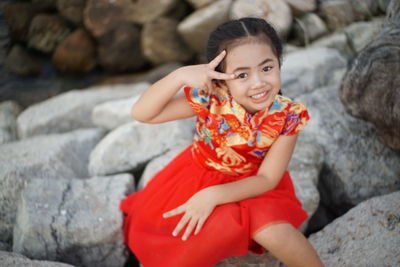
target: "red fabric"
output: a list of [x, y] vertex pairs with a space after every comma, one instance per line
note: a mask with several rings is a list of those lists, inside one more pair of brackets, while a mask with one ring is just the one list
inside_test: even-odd
[[263, 248], [253, 241], [252, 237], [257, 231], [270, 224], [282, 222], [287, 222], [297, 228], [308, 218], [296, 196], [289, 173], [285, 173], [277, 187], [255, 198], [217, 206], [206, 222], [199, 234], [195, 236], [191, 235], [186, 242], [180, 239], [183, 232], [177, 237], [172, 236], [172, 232], [183, 215], [163, 219], [162, 214], [184, 203], [196, 192], [206, 187], [218, 184], [227, 183], [254, 175], [256, 170], [252, 172], [234, 176], [215, 170], [204, 168], [193, 160], [191, 145], [153, 178], [143, 190], [132, 194], [122, 201], [120, 207], [126, 216], [124, 222], [125, 242], [145, 267], [202, 267], [213, 266], [226, 257], [247, 255], [249, 249], [255, 253], [263, 253]]

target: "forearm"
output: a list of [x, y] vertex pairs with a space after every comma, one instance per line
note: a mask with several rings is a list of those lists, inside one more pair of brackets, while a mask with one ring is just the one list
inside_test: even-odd
[[233, 202], [235, 202], [250, 198], [255, 197], [266, 192], [275, 188], [277, 183], [267, 177], [258, 175], [242, 179], [234, 182], [213, 186], [207, 188], [204, 190], [209, 190], [215, 198], [217, 205]]
[[139, 99], [135, 104], [132, 109], [132, 116], [135, 120], [145, 122], [149, 121], [160, 113], [169, 101], [176, 95], [180, 88], [182, 88], [184, 84], [179, 78], [179, 69], [172, 72], [160, 80], [155, 83], [148, 89], [143, 93]]

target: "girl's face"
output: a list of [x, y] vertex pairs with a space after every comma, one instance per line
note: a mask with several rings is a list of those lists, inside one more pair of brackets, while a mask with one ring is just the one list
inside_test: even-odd
[[227, 54], [225, 58], [226, 67], [225, 72], [235, 74], [236, 78], [232, 80], [226, 80], [225, 82], [230, 91], [230, 93], [234, 100], [245, 108], [247, 112], [253, 114], [260, 110], [264, 110], [273, 102], [276, 95], [279, 91], [281, 86], [280, 73], [280, 68], [278, 59], [268, 44], [264, 42], [252, 42], [239, 45], [231, 49]]

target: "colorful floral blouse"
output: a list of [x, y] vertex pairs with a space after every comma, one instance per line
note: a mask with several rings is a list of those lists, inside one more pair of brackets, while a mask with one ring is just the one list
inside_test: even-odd
[[276, 139], [281, 135], [291, 135], [296, 134], [301, 131], [310, 118], [306, 106], [301, 102], [294, 102], [287, 97], [281, 95], [277, 95], [269, 107], [252, 115], [250, 114], [228, 94], [227, 90], [223, 88], [215, 88], [210, 95], [206, 95], [199, 89], [187, 86], [184, 89], [185, 94], [191, 106], [197, 114], [197, 121], [192, 152], [195, 160], [205, 168], [217, 170], [232, 175], [240, 175], [258, 169], [264, 157]]

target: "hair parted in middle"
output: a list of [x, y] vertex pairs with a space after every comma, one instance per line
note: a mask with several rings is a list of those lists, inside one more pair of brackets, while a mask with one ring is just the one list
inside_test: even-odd
[[[207, 45], [206, 56], [209, 63], [212, 60], [220, 53], [224, 50], [227, 50], [237, 45], [249, 42], [265, 42], [271, 46], [273, 52], [278, 59], [280, 66], [281, 64], [282, 49], [283, 50], [281, 41], [276, 31], [265, 19], [246, 17], [235, 20], [228, 21], [218, 26], [214, 31], [210, 33]], [[225, 60], [215, 69], [218, 71], [224, 71], [225, 68], [224, 64]]]

